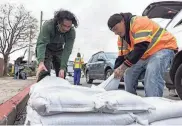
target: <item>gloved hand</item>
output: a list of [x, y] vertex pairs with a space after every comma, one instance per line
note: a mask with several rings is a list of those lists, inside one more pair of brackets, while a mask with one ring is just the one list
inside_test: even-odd
[[38, 81], [39, 75], [41, 72], [42, 71], [48, 71], [44, 64], [44, 62], [40, 62], [38, 67], [36, 75]]

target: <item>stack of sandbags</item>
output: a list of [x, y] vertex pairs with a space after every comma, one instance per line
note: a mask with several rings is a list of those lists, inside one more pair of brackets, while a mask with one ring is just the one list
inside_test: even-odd
[[149, 98], [144, 98], [129, 93], [125, 91], [120, 90], [116, 90], [119, 84], [118, 80], [113, 78], [113, 75], [107, 80], [97, 86], [92, 86], [91, 88], [72, 85], [67, 81], [61, 78], [53, 77], [48, 76], [36, 84], [31, 87], [30, 94], [30, 98], [28, 102], [26, 124], [33, 125], [148, 125], [167, 124], [165, 123], [174, 124], [181, 124], [182, 114], [182, 101], [173, 101], [168, 99], [162, 98], [153, 97]]
[[31, 88], [30, 94], [30, 98], [28, 102], [26, 124], [35, 125], [35, 124], [46, 125], [117, 125], [127, 125], [132, 123], [136, 121], [136, 118], [134, 117], [134, 113], [146, 112], [150, 110], [155, 108], [145, 103], [141, 97], [134, 95], [124, 91], [106, 91], [102, 88], [92, 88], [76, 86], [72, 85], [67, 81], [60, 78], [52, 77], [46, 77]]
[[27, 110], [28, 115], [27, 113], [26, 123], [24, 124], [33, 125], [125, 125], [133, 123], [135, 120], [128, 114], [111, 114], [103, 113], [85, 112], [67, 112], [53, 115], [49, 116], [42, 116], [40, 115], [34, 110], [30, 107], [28, 105]]
[[149, 112], [136, 114], [139, 119], [142, 120], [148, 120], [148, 123], [152, 125], [167, 125], [165, 124], [172, 125], [176, 125], [174, 124], [182, 125], [182, 101], [178, 101], [172, 100], [166, 98], [156, 97], [145, 97], [147, 98], [143, 98], [146, 103], [151, 105], [155, 107], [157, 109], [155, 110], [150, 110]]
[[[150, 125], [148, 124], [155, 125], [167, 125], [165, 124], [172, 125], [182, 125], [182, 101], [177, 101], [164, 98], [156, 97], [146, 97], [148, 98], [143, 98], [143, 101], [148, 104], [149, 104], [155, 108], [157, 109], [152, 109], [148, 112], [143, 112], [139, 114], [135, 115], [137, 114], [132, 115], [136, 120], [140, 124], [145, 124]], [[119, 80], [114, 78], [114, 75], [111, 75], [110, 77], [99, 85], [97, 86], [92, 86], [95, 88], [103, 88], [107, 91], [114, 90], [118, 89], [119, 84]], [[114, 92], [116, 95], [117, 96], [112, 99], [110, 99], [110, 102], [114, 100], [116, 98], [117, 99], [118, 95], [120, 95]], [[113, 104], [107, 106], [112, 106], [107, 108], [112, 108], [112, 110], [115, 110]], [[127, 99], [123, 100], [123, 101], [127, 102]], [[132, 107], [127, 105], [128, 108]], [[106, 97], [109, 99], [107, 95]], [[103, 111], [107, 111], [109, 110], [105, 110]], [[128, 97], [123, 96], [126, 98]], [[123, 99], [122, 97], [120, 100]], [[108, 94], [111, 95], [111, 93]], [[128, 109], [127, 112], [129, 111]], [[135, 113], [134, 110], [133, 112]], [[130, 98], [131, 100], [131, 97]]]

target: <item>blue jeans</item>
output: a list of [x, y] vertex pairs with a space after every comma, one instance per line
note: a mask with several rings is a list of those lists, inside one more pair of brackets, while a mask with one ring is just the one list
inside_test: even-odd
[[75, 68], [74, 71], [74, 85], [79, 85], [80, 84], [81, 70], [80, 68]]
[[125, 89], [127, 91], [131, 93], [136, 94], [136, 89], [138, 85], [138, 79], [141, 73], [145, 71], [144, 82], [145, 96], [148, 97], [162, 97], [163, 95], [163, 91], [165, 82], [163, 78], [164, 78], [164, 74], [170, 66], [171, 63], [175, 55], [173, 50], [168, 49], [164, 49], [157, 52], [147, 59], [145, 60], [140, 60], [135, 64], [131, 67], [126, 70], [124, 75]]

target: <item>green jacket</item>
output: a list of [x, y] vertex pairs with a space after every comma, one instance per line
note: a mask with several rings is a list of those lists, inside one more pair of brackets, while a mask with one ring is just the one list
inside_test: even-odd
[[39, 63], [45, 59], [45, 55], [46, 47], [50, 47], [48, 48], [53, 51], [58, 51], [63, 49], [62, 55], [60, 57], [61, 59], [60, 64], [60, 68], [66, 70], [68, 60], [70, 55], [72, 51], [73, 46], [76, 34], [74, 28], [71, 28], [69, 32], [65, 33], [63, 33], [59, 32], [53, 20], [53, 19], [46, 21], [43, 25], [38, 37], [36, 45], [36, 53], [37, 59]]

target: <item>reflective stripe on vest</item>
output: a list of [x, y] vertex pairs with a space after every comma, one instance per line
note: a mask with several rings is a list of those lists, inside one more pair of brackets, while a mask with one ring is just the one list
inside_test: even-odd
[[[152, 31], [150, 30], [142, 30], [139, 32], [134, 34], [133, 32], [132, 35], [135, 40], [137, 39], [141, 39], [140, 38], [148, 36], [152, 38], [152, 40], [149, 45], [147, 51], [144, 53], [147, 53], [153, 46], [157, 44], [157, 42], [158, 42], [165, 31], [164, 29], [159, 27], [157, 31], [152, 35]], [[131, 19], [130, 26], [132, 26], [134, 21], [136, 17], [134, 17]]]
[[129, 53], [128, 44], [125, 40], [122, 39], [121, 41], [121, 38], [119, 38], [120, 40], [118, 43], [118, 48], [119, 54], [118, 55], [120, 56], [125, 55]]
[[143, 31], [139, 31], [141, 32], [134, 34], [133, 32], [132, 35], [135, 40], [139, 39], [143, 37], [150, 36], [151, 38], [152, 32], [151, 31], [145, 30]]

